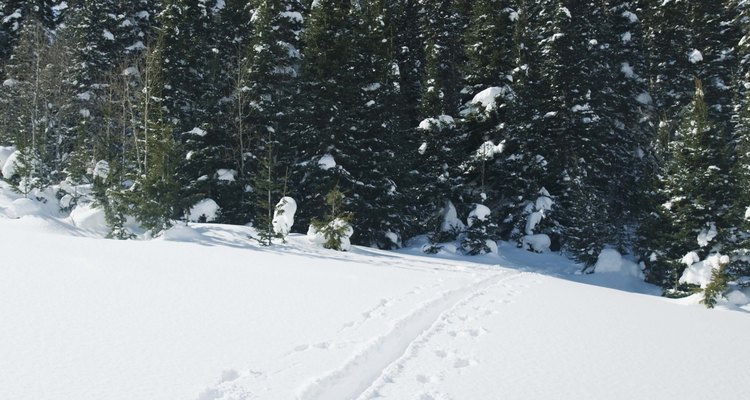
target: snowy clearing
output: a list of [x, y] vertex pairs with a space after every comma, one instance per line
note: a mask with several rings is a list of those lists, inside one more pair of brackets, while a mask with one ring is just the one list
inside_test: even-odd
[[676, 301], [649, 295], [659, 291], [627, 273], [612, 272], [583, 276], [572, 273], [579, 268], [555, 253], [533, 254], [501, 242], [498, 255], [468, 258], [444, 252], [432, 257], [421, 256], [417, 247], [392, 252], [356, 247], [345, 253], [316, 248], [304, 235], [290, 235], [288, 244], [262, 248], [249, 239], [252, 228], [211, 224], [180, 225], [159, 239], [126, 241], [104, 240], [98, 223], [77, 227], [72, 220], [31, 199], [20, 219], [12, 210], [19, 197], [0, 182], [0, 343], [0, 398], [19, 400], [105, 400], [394, 399], [664, 399], [747, 398], [750, 349], [746, 342], [750, 319], [745, 309], [725, 305], [708, 311], [693, 298]]

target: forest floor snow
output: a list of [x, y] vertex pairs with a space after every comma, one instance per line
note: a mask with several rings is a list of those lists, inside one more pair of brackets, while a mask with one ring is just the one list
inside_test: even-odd
[[745, 398], [750, 396], [750, 343], [750, 314], [740, 307], [707, 310], [691, 300], [673, 301], [653, 295], [659, 290], [625, 274], [576, 275], [579, 267], [557, 254], [532, 254], [501, 243], [499, 254], [470, 258], [447, 253], [427, 258], [414, 248], [391, 252], [359, 247], [343, 253], [316, 248], [302, 235], [292, 235], [287, 243], [263, 248], [250, 239], [250, 227], [209, 224], [177, 225], [159, 239], [120, 241], [102, 239], [101, 221], [87, 212], [79, 212], [78, 221], [34, 200], [21, 199], [0, 182], [0, 398], [19, 400], [282, 400], [411, 399], [415, 400], [508, 399], [672, 399]]

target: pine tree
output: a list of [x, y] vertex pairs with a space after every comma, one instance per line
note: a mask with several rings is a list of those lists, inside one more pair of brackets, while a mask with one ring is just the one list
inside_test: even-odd
[[64, 74], [71, 63], [65, 48], [70, 44], [63, 41], [55, 41], [54, 36], [39, 22], [31, 20], [24, 25], [19, 43], [7, 66], [8, 79], [4, 83], [5, 89], [0, 94], [0, 103], [7, 105], [0, 112], [8, 123], [0, 129], [0, 136], [10, 139], [17, 147], [21, 156], [16, 183], [22, 184], [26, 195], [31, 189], [43, 187], [49, 184], [54, 177], [59, 177], [62, 166], [64, 139], [64, 122], [69, 93]]
[[461, 39], [461, 35], [466, 27], [460, 14], [460, 8], [461, 2], [455, 0], [423, 1], [423, 35], [426, 44], [425, 51], [425, 81], [423, 85], [425, 92], [422, 97], [421, 112], [422, 117], [432, 117], [440, 115], [456, 116], [462, 99], [460, 92], [463, 86], [460, 70], [464, 56]]
[[[671, 155], [661, 179], [663, 203], [654, 217], [655, 221], [644, 226], [647, 230], [646, 235], [653, 244], [654, 248], [648, 258], [646, 273], [648, 279], [667, 288], [673, 288], [685, 268], [679, 261], [688, 251], [695, 250], [702, 259], [712, 252], [720, 252], [726, 249], [731, 223], [728, 219], [732, 188], [730, 172], [731, 166], [731, 156], [728, 139], [720, 128], [711, 120], [700, 81], [697, 82], [693, 101], [686, 110], [684, 119], [678, 130], [677, 140], [670, 143]], [[718, 236], [707, 244], [695, 243], [699, 234], [713, 228], [718, 232]]]
[[509, 0], [482, 0], [474, 2], [470, 26], [465, 35], [466, 47], [465, 51], [467, 60], [463, 67], [470, 93], [475, 93], [491, 86], [502, 86], [510, 84], [512, 78], [511, 74], [514, 64], [512, 48], [514, 39], [515, 23], [519, 19], [518, 11], [514, 9], [515, 1]]
[[313, 219], [311, 226], [314, 234], [320, 234], [324, 240], [323, 245], [325, 248], [339, 251], [346, 251], [349, 247], [349, 238], [354, 231], [349, 223], [352, 217], [351, 213], [343, 211], [344, 205], [344, 195], [336, 185], [326, 196], [326, 204], [330, 207], [330, 211], [324, 220]]
[[256, 225], [261, 231], [262, 238], [269, 244], [274, 233], [271, 225], [275, 204], [284, 194], [279, 191], [281, 184], [278, 179], [282, 176], [280, 171], [289, 168], [293, 154], [280, 144], [288, 142], [290, 122], [297, 101], [296, 96], [300, 59], [299, 42], [302, 20], [302, 7], [298, 0], [263, 0], [254, 3], [255, 14], [253, 18], [255, 29], [249, 43], [250, 51], [241, 66], [247, 73], [237, 80], [244, 81], [235, 95], [239, 105], [245, 104], [247, 108], [246, 115], [238, 115], [239, 129], [236, 135], [241, 148], [248, 147], [242, 152], [252, 156], [246, 160], [244, 153], [240, 165], [242, 169], [240, 176], [247, 180], [252, 177], [253, 188], [256, 195]]

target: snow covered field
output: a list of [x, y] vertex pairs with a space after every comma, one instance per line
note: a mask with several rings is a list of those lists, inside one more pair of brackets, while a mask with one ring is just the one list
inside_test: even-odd
[[95, 212], [81, 210], [72, 218], [57, 215], [52, 206], [20, 199], [0, 182], [0, 400], [75, 400], [406, 399], [412, 400], [543, 399], [675, 399], [748, 398], [750, 376], [749, 309], [727, 305], [708, 311], [693, 298], [674, 301], [652, 295], [659, 291], [622, 272], [584, 276], [571, 274], [577, 267], [557, 254], [531, 254], [501, 243], [499, 255], [466, 258], [450, 255], [427, 257], [410, 248], [397, 253], [356, 247], [346, 253], [318, 249], [303, 236], [292, 236], [287, 244], [263, 249], [248, 239], [251, 228], [208, 224], [175, 227], [157, 240], [118, 241], [101, 239], [102, 222]]

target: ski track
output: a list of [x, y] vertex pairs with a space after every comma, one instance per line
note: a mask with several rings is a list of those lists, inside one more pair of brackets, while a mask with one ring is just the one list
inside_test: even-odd
[[[373, 341], [366, 349], [355, 356], [340, 369], [316, 379], [300, 392], [297, 400], [340, 400], [361, 398], [367, 391], [381, 379], [390, 366], [400, 361], [416, 343], [425, 341], [452, 310], [483, 293], [486, 289], [523, 274], [507, 270], [503, 270], [466, 287], [443, 293], [440, 297], [419, 308], [395, 324], [391, 331]], [[473, 360], [458, 359], [456, 368], [473, 365]], [[476, 331], [468, 334], [481, 334], [484, 332]]]
[[[402, 356], [386, 367], [375, 381], [354, 400], [367, 400], [385, 397], [381, 392], [385, 388], [405, 378], [413, 379], [423, 388], [418, 400], [435, 400], [452, 399], [447, 394], [434, 390], [442, 386], [441, 382], [449, 380], [455, 375], [461, 375], [463, 370], [479, 365], [482, 361], [469, 350], [472, 346], [465, 344], [475, 342], [485, 335], [493, 333], [483, 326], [483, 320], [500, 312], [497, 306], [513, 304], [516, 300], [514, 298], [522, 293], [523, 289], [542, 282], [535, 273], [519, 272], [503, 278], [469, 294], [439, 316], [438, 320], [411, 343]], [[409, 368], [413, 361], [425, 357], [435, 358], [439, 363], [426, 370], [421, 367]], [[446, 346], [435, 343], [438, 342], [445, 344], [445, 340], [437, 340], [439, 337], [443, 339], [447, 337], [452, 345]], [[527, 277], [532, 279], [518, 283], [512, 281]]]

